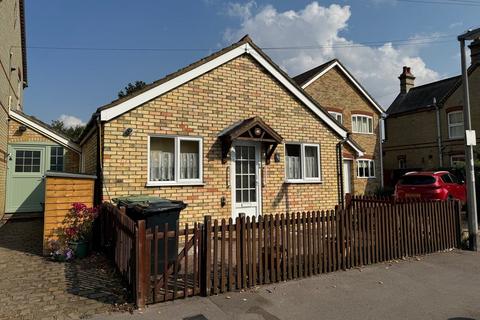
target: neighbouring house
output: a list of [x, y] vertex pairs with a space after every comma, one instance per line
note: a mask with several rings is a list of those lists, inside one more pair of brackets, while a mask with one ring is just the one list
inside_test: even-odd
[[341, 201], [341, 158], [338, 154], [343, 143], [356, 158], [364, 152], [349, 136], [349, 131], [304, 91], [246, 36], [238, 42], [157, 81], [138, 92], [99, 108], [89, 122], [80, 140], [82, 151], [82, 170], [87, 173], [97, 175], [98, 202], [126, 195], [156, 195], [160, 197], [185, 201], [189, 205], [181, 216], [181, 223], [200, 221], [205, 214], [217, 218], [234, 218], [241, 214], [256, 216], [261, 214], [333, 208]]
[[[457, 76], [419, 86], [414, 85], [415, 76], [409, 67], [404, 67], [400, 78], [400, 92], [387, 111], [387, 117], [385, 121], [386, 134], [383, 147], [384, 155], [385, 178], [390, 184], [394, 184], [399, 175], [408, 170], [425, 170], [463, 166], [465, 159], [463, 105], [463, 88], [461, 76]], [[480, 131], [480, 71], [478, 67], [480, 63], [480, 39], [477, 39], [470, 44], [471, 54], [471, 64], [468, 69], [470, 92], [472, 128], [478, 132]]]
[[381, 123], [384, 112], [382, 108], [360, 84], [340, 61], [335, 59], [298, 75], [293, 78], [306, 92], [329, 112], [334, 118], [351, 132], [351, 138], [358, 143], [364, 154], [360, 155], [348, 145], [343, 151], [343, 193], [362, 194], [371, 194], [377, 191], [383, 184], [381, 129]]
[[67, 137], [55, 131], [49, 126], [37, 119], [21, 112], [11, 110], [10, 115], [8, 137], [7, 176], [6, 191], [6, 213], [31, 212], [42, 212], [44, 208], [45, 175], [48, 171], [78, 173], [80, 170], [81, 148]]
[[23, 106], [23, 91], [27, 84], [27, 71], [25, 41], [25, 25], [24, 0], [6, 0], [0, 2], [0, 67], [2, 70], [0, 72], [0, 220], [5, 211], [8, 149], [8, 128], [9, 110], [22, 110]]

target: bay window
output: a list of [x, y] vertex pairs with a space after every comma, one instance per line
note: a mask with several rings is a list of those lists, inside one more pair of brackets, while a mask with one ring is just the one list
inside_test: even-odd
[[151, 136], [149, 139], [149, 158], [148, 181], [148, 185], [164, 185], [187, 184], [202, 183], [202, 138], [162, 136]]
[[321, 181], [320, 160], [320, 148], [318, 144], [305, 144], [300, 143], [296, 144], [285, 144], [285, 164], [286, 178], [287, 182], [311, 182], [309, 181], [317, 182]]

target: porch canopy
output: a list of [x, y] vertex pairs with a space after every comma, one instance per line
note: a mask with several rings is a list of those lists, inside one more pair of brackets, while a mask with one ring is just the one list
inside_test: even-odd
[[222, 143], [222, 161], [224, 164], [227, 160], [228, 154], [232, 145], [235, 140], [252, 141], [261, 142], [265, 148], [266, 164], [270, 163], [270, 159], [278, 144], [283, 143], [283, 138], [273, 129], [263, 121], [260, 117], [256, 116], [256, 117], [249, 118], [236, 123], [220, 132], [219, 137]]

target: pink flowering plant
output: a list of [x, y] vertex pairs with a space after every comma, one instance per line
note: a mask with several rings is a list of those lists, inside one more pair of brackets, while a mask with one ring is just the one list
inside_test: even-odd
[[63, 238], [68, 242], [74, 242], [87, 241], [90, 239], [92, 232], [94, 220], [98, 217], [98, 211], [96, 207], [89, 208], [85, 204], [81, 203], [73, 203], [72, 206], [63, 222], [65, 227], [63, 229]]

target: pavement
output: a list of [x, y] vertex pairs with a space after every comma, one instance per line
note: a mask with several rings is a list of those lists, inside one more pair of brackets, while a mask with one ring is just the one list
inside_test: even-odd
[[97, 315], [93, 319], [119, 320], [162, 319], [174, 320], [261, 319], [269, 320], [288, 319], [417, 319], [444, 319], [455, 320], [480, 319], [480, 253], [455, 250], [430, 255], [343, 271], [292, 281], [258, 287], [244, 292], [234, 292], [208, 297], [196, 297], [150, 306], [143, 310], [135, 311], [133, 315], [122, 313]]
[[128, 309], [129, 305], [125, 303], [125, 291], [111, 266], [105, 258], [99, 255], [92, 255], [88, 258], [68, 263], [54, 262], [42, 256], [43, 219], [3, 219], [0, 223], [0, 320], [15, 319], [82, 319], [96, 314]]

